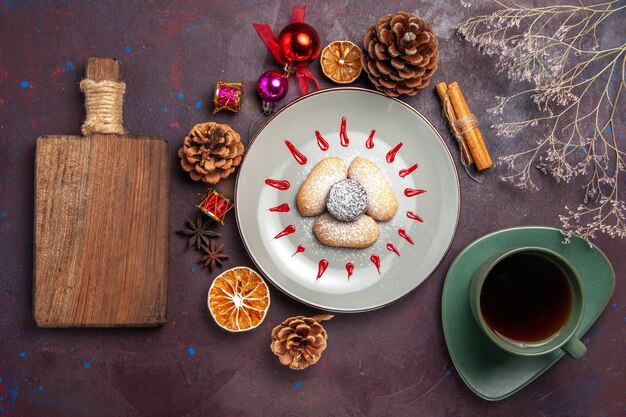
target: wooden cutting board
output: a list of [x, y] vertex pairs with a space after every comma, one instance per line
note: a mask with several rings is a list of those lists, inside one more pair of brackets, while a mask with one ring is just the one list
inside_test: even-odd
[[[34, 320], [41, 327], [75, 327], [155, 326], [165, 324], [168, 300], [169, 211], [170, 155], [168, 142], [162, 138], [121, 134], [93, 134], [88, 136], [42, 136], [37, 139], [35, 179], [34, 284]], [[90, 58], [85, 76], [97, 82], [105, 80], [121, 81], [121, 63], [113, 58]]]

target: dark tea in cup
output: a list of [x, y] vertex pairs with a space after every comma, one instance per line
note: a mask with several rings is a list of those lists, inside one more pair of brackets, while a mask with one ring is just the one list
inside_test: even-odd
[[527, 356], [542, 355], [560, 348], [574, 358], [581, 358], [587, 349], [575, 334], [582, 320], [584, 305], [583, 284], [577, 272], [565, 257], [547, 248], [525, 246], [500, 250], [475, 270], [470, 287], [470, 298], [471, 308], [478, 325], [495, 344], [510, 353]]
[[559, 333], [568, 321], [572, 311], [573, 299], [573, 291], [565, 272], [554, 262], [539, 254], [528, 252], [518, 252], [500, 260], [489, 272], [483, 284], [480, 296], [480, 309], [486, 323], [497, 335], [514, 342], [536, 344], [549, 340]]

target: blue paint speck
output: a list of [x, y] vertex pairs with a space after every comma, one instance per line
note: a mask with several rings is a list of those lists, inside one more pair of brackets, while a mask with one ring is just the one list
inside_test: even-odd
[[3, 378], [1, 376], [0, 379], [0, 383], [3, 382]]
[[195, 106], [198, 110], [199, 109], [202, 107], [203, 102], [200, 100], [196, 102]]
[[65, 69], [66, 71], [70, 71], [75, 70], [75, 67], [72, 61], [67, 61], [65, 64]]
[[27, 87], [28, 89], [30, 85], [28, 81], [21, 81], [20, 83], [20, 87], [26, 89]]
[[41, 31], [42, 30], [38, 27], [35, 29], [37, 33], [40, 33]]
[[611, 133], [612, 131], [612, 127], [610, 123], [605, 129], [606, 132]]
[[37, 388], [38, 391], [43, 391], [43, 385], [39, 385]]
[[196, 350], [194, 348], [190, 347], [187, 350], [188, 353], [190, 357], [194, 357], [196, 353]]
[[27, 355], [26, 354], [25, 352], [19, 352], [19, 356], [23, 358]]
[[191, 271], [195, 273], [196, 272], [196, 268], [194, 267], [192, 267]]
[[72, 346], [69, 350], [70, 352], [74, 352], [75, 350], [74, 346], [73, 348]]
[[130, 45], [126, 45], [124, 49], [126, 53], [130, 53], [131, 51], [131, 47]]
[[91, 359], [93, 362], [96, 358], [96, 356], [92, 356]]
[[194, 19], [194, 20], [187, 22], [187, 27], [190, 28], [191, 28], [199, 24], [200, 23], [200, 19]]
[[8, 405], [10, 410], [14, 406], [17, 400], [19, 393], [20, 388], [18, 384], [14, 383], [12, 387], [7, 390], [10, 394], [10, 399]]
[[9, 214], [8, 211], [0, 211], [0, 217], [4, 218], [8, 217]]
[[40, 101], [40, 97], [36, 96], [38, 97], [35, 97], [35, 101], [38, 101], [36, 102]]
[[83, 365], [85, 369], [89, 369], [91, 365], [89, 365], [91, 364], [85, 361]]
[[448, 377], [452, 375], [452, 371], [449, 369], [450, 370], [446, 370], [445, 375], [446, 376]]
[[177, 96], [178, 98], [178, 99], [182, 100], [184, 97], [183, 93], [181, 92], [179, 92]]
[[163, 106], [162, 110], [163, 112], [167, 112], [168, 110], [166, 106]]
[[301, 383], [302, 382], [298, 381], [294, 384], [294, 388], [292, 389], [296, 390], [300, 388], [301, 387]]

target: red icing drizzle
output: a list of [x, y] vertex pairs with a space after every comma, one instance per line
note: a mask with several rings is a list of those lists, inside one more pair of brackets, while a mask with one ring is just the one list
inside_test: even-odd
[[380, 274], [380, 260], [379, 256], [374, 254], [370, 257], [370, 261], [375, 265], [379, 274]]
[[422, 218], [414, 213], [410, 211], [409, 210], [406, 214], [408, 218], [421, 222], [424, 222]]
[[325, 151], [329, 149], [329, 145], [327, 141], [324, 139], [319, 131], [315, 131], [315, 133], [317, 140], [317, 144], [322, 151]]
[[406, 169], [401, 169], [399, 172], [399, 176], [403, 178], [410, 174], [418, 168], [418, 164], [417, 163]]
[[288, 140], [286, 139], [284, 142], [292, 154], [295, 160], [301, 165], [305, 165], [307, 162], [307, 158], [301, 152], [297, 150], [293, 144]]
[[388, 243], [386, 246], [389, 251], [393, 252], [398, 256], [400, 256], [400, 254], [399, 252], [392, 243]]
[[375, 130], [372, 130], [369, 135], [367, 140], [366, 141], [365, 145], [367, 149], [372, 149], [374, 146], [374, 140]]
[[322, 259], [319, 262], [317, 278], [316, 277], [316, 281], [320, 279], [326, 270], [329, 264], [328, 260]]
[[277, 239], [293, 233], [297, 230], [296, 229], [293, 225], [288, 225], [285, 229], [274, 237], [274, 239]]
[[407, 235], [405, 230], [401, 228], [401, 229], [398, 230], [398, 235], [405, 239], [408, 242], [412, 245], [414, 245], [414, 240], [413, 242], [412, 238]]
[[350, 262], [349, 261], [346, 265], [346, 268], [348, 276], [348, 281], [353, 273], [354, 269], [354, 265]]
[[288, 212], [290, 211], [290, 207], [288, 203], [284, 203], [280, 205], [275, 207], [270, 208], [269, 211], [274, 212]]
[[340, 142], [343, 147], [347, 147], [349, 144], [349, 138], [347, 137], [346, 128], [346, 118], [342, 116], [340, 131]]
[[427, 190], [406, 188], [404, 192], [404, 195], [407, 197], [412, 197], [427, 192], [425, 191]]
[[289, 189], [290, 185], [289, 181], [283, 180], [265, 179], [265, 184], [275, 188], [279, 190], [285, 190]]
[[404, 142], [401, 142], [397, 145], [387, 153], [386, 157], [386, 161], [389, 163], [390, 163], [394, 162], [396, 155], [400, 148], [402, 147], [403, 143]]
[[305, 247], [301, 245], [299, 245], [296, 249], [296, 250], [292, 255], [292, 257], [299, 253], [301, 253], [305, 251]]

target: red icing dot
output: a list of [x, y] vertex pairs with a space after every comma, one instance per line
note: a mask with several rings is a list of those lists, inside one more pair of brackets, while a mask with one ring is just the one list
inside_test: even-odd
[[354, 266], [353, 263], [349, 262], [346, 264], [346, 268], [348, 276], [348, 281], [352, 275], [354, 270]]
[[409, 210], [406, 214], [408, 218], [418, 221], [423, 223], [424, 221], [421, 217], [414, 213], [410, 211]]
[[296, 148], [289, 140], [285, 140], [284, 142], [290, 151], [296, 161], [301, 165], [305, 165], [307, 162], [307, 158], [299, 151]]
[[389, 251], [393, 252], [398, 256], [400, 256], [400, 254], [399, 252], [392, 243], [388, 243], [387, 246], [386, 246]]
[[387, 153], [386, 157], [386, 161], [389, 163], [393, 163], [395, 159], [397, 153], [402, 146], [403, 144], [403, 142], [401, 142], [397, 145]]
[[412, 245], [414, 245], [414, 242], [411, 237], [409, 237], [404, 229], [399, 229], [398, 231], [398, 235], [405, 239], [408, 242]]
[[329, 263], [327, 260], [323, 259], [319, 261], [317, 279], [316, 277], [316, 281], [320, 279], [326, 270], [329, 264]]
[[305, 251], [305, 247], [301, 245], [299, 245], [296, 249], [296, 250], [292, 255], [292, 257], [299, 253], [301, 253]]
[[317, 144], [322, 151], [325, 151], [329, 149], [329, 146], [328, 142], [324, 139], [319, 131], [315, 131], [316, 138], [317, 140]]
[[380, 258], [379, 256], [374, 254], [370, 257], [370, 261], [374, 264], [377, 269], [377, 270], [380, 275]]
[[374, 140], [375, 130], [372, 130], [369, 135], [367, 140], [366, 141], [365, 145], [367, 149], [372, 149], [374, 146]]
[[417, 163], [406, 169], [401, 169], [399, 172], [399, 176], [403, 178], [410, 174], [418, 168], [418, 164]]
[[273, 187], [279, 190], [285, 190], [289, 189], [290, 185], [289, 181], [284, 180], [266, 179], [265, 182], [266, 185]]
[[346, 147], [349, 145], [349, 138], [347, 137], [346, 126], [346, 118], [342, 117], [340, 129], [340, 140], [341, 146]]
[[280, 205], [275, 207], [270, 208], [269, 211], [274, 212], [288, 212], [290, 211], [290, 207], [288, 203], [284, 203]]
[[288, 225], [286, 228], [275, 236], [274, 239], [278, 239], [287, 235], [294, 233], [296, 230], [296, 228], [292, 225]]
[[404, 195], [407, 197], [411, 197], [416, 196], [422, 194], [426, 192], [426, 190], [420, 189], [416, 189], [406, 188], [404, 191]]

